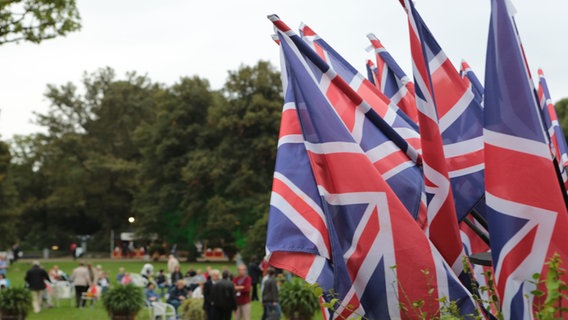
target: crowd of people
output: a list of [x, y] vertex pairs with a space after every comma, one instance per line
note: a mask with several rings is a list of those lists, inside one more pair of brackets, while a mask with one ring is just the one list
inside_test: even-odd
[[53, 297], [58, 283], [65, 283], [73, 286], [75, 294], [76, 306], [80, 308], [85, 306], [87, 300], [94, 301], [101, 294], [107, 291], [110, 286], [110, 280], [99, 264], [94, 269], [91, 264], [85, 264], [81, 261], [78, 266], [72, 270], [70, 275], [61, 270], [56, 264], [48, 272], [40, 266], [39, 261], [33, 261], [31, 269], [26, 272], [25, 279], [26, 285], [32, 293], [32, 304], [34, 312], [40, 312], [43, 306], [50, 308], [53, 306]]
[[[265, 264], [261, 265], [252, 261], [248, 266], [242, 263], [237, 266], [237, 274], [233, 275], [227, 268], [219, 270], [208, 267], [204, 270], [191, 268], [183, 273], [178, 259], [172, 255], [168, 259], [167, 270], [161, 269], [155, 272], [152, 263], [146, 263], [139, 274], [131, 274], [121, 267], [116, 274], [114, 285], [129, 285], [145, 286], [144, 293], [149, 306], [156, 302], [164, 302], [170, 304], [176, 311], [186, 299], [199, 299], [208, 320], [230, 320], [233, 316], [237, 320], [251, 320], [251, 301], [261, 301], [264, 307], [262, 320], [280, 319], [281, 312], [278, 293], [279, 288], [275, 270]], [[53, 307], [54, 289], [58, 283], [68, 283], [75, 291], [75, 303], [78, 308], [85, 307], [89, 300], [91, 304], [111, 287], [111, 281], [101, 265], [94, 266], [81, 262], [68, 275], [55, 264], [48, 272], [41, 267], [39, 261], [34, 261], [25, 276], [25, 283], [32, 293], [34, 313], [40, 312], [43, 307]], [[0, 256], [0, 289], [10, 285], [6, 275], [7, 266], [3, 268], [5, 257]]]
[[[174, 256], [170, 256], [168, 262], [169, 277], [171, 285], [166, 297], [166, 302], [177, 308], [187, 299], [202, 299], [203, 307], [208, 320], [231, 320], [233, 313], [236, 320], [251, 320], [251, 301], [259, 301], [258, 286], [261, 285], [261, 298], [264, 308], [262, 320], [280, 319], [281, 311], [279, 306], [278, 287], [275, 270], [266, 266], [261, 267], [258, 263], [252, 262], [247, 266], [243, 264], [238, 265], [236, 275], [231, 274], [228, 268], [222, 271], [208, 267], [206, 271], [189, 269], [184, 276], [181, 271], [179, 262]], [[162, 296], [163, 291], [158, 295], [155, 287], [164, 288], [167, 281], [164, 275], [164, 270], [160, 270], [154, 281], [150, 282], [146, 291], [146, 296], [150, 303]]]

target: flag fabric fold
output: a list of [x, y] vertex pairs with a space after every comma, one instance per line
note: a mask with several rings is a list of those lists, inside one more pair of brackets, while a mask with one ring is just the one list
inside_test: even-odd
[[467, 86], [471, 85], [472, 87], [471, 89], [479, 105], [482, 105], [483, 101], [483, 97], [484, 89], [479, 79], [473, 71], [469, 64], [464, 60], [462, 60], [460, 71], [460, 75], [465, 82]]
[[[319, 57], [345, 81], [373, 110], [378, 115], [402, 137], [412, 147], [411, 151], [415, 150], [419, 152], [421, 148], [417, 125], [397, 106], [390, 101], [390, 99], [381, 92], [367, 79], [362, 75], [309, 26], [302, 24], [300, 30], [303, 40], [312, 47]], [[416, 157], [409, 151], [410, 158]]]
[[459, 233], [458, 218], [448, 171], [438, 115], [439, 113], [436, 102], [440, 95], [435, 96], [435, 85], [432, 79], [434, 74], [431, 69], [431, 60], [441, 54], [444, 58], [442, 50], [429, 51], [426, 42], [434, 40], [430, 36], [410, 0], [405, 0], [404, 4], [408, 15], [409, 29], [416, 93], [416, 101], [420, 126], [420, 134], [422, 146], [423, 168], [426, 187], [428, 225], [426, 233], [456, 274], [461, 275], [463, 271], [462, 260], [464, 256], [464, 251]]
[[[533, 296], [530, 292], [535, 289], [531, 276], [535, 273], [545, 273], [545, 262], [556, 252], [565, 258], [568, 254], [568, 216], [560, 185], [554, 182], [557, 178], [544, 128], [540, 118], [538, 102], [512, 14], [511, 3], [505, 0], [491, 0], [491, 16], [487, 49], [485, 78], [484, 127], [487, 214], [496, 284], [501, 300], [504, 319], [533, 319]], [[563, 275], [562, 280], [568, 283], [568, 275]]]
[[401, 68], [375, 35], [371, 33], [368, 37], [375, 52], [376, 61], [375, 84], [379, 90], [383, 93], [407, 115], [414, 123], [418, 123], [418, 113], [416, 107], [414, 84]]
[[[338, 55], [329, 45], [321, 46], [306, 39], [307, 45], [296, 37], [298, 50], [302, 53], [312, 71], [317, 69], [317, 79], [321, 89], [326, 95], [331, 104], [351, 134], [365, 152], [373, 164], [405, 206], [408, 211], [422, 226], [425, 222], [426, 207], [423, 202], [424, 182], [421, 170], [413, 160], [404, 153], [384, 132], [385, 125], [377, 126], [372, 119], [381, 119], [370, 105], [352, 89], [351, 95], [338, 86], [338, 82], [347, 83], [340, 75], [334, 71], [333, 66], [322, 59], [326, 57], [331, 63], [336, 62]], [[304, 24], [303, 30], [309, 30], [310, 35], [316, 34]], [[349, 77], [358, 77], [357, 74], [347, 73]], [[319, 36], [317, 41], [324, 41]], [[388, 108], [384, 103], [381, 107]]]
[[[414, 80], [418, 108], [428, 112], [428, 119], [436, 119], [426, 124], [436, 125], [442, 137], [443, 145], [443, 154], [445, 155], [457, 217], [460, 222], [482, 199], [484, 187], [483, 134], [482, 109], [471, 90], [471, 86], [466, 86], [457, 71], [432, 34], [411, 1], [404, 1], [403, 4], [408, 14], [412, 56], [415, 67]], [[432, 106], [427, 111], [422, 105]], [[424, 123], [420, 122], [421, 130]], [[420, 61], [419, 65], [415, 64]]]
[[566, 167], [568, 167], [568, 146], [562, 129], [560, 126], [555, 108], [552, 102], [547, 83], [542, 69], [538, 70], [539, 79], [538, 96], [541, 110], [548, 134], [550, 138], [555, 156], [557, 160], [560, 172], [563, 173], [566, 171]]
[[[303, 239], [311, 238], [307, 251], [296, 245], [287, 245], [288, 249], [324, 257], [330, 255], [333, 271], [333, 289], [340, 300], [334, 318], [346, 318], [362, 314], [370, 319], [416, 319], [422, 317], [430, 318], [439, 312], [441, 302], [437, 298], [445, 297], [455, 301], [462, 315], [471, 314], [475, 311], [474, 301], [457, 279], [378, 171], [367, 155], [340, 118], [320, 85], [320, 73], [309, 64], [298, 45], [302, 40], [296, 35], [276, 16], [269, 16], [280, 38], [281, 46], [283, 75], [286, 79], [287, 104], [293, 102], [301, 134], [294, 141], [303, 140], [304, 150], [309, 161], [311, 176], [303, 172], [304, 182], [295, 185], [308, 186], [311, 192], [305, 191], [317, 205], [321, 207], [324, 219], [318, 220], [321, 227], [326, 226], [327, 235], [305, 233], [298, 230], [289, 230]], [[275, 232], [285, 237], [273, 243], [273, 248], [291, 237], [279, 231], [279, 223], [271, 223], [268, 230], [269, 234]], [[295, 157], [290, 157], [286, 164], [290, 171], [299, 170], [299, 165], [306, 166], [305, 158], [298, 164]], [[425, 303], [419, 311], [412, 307], [412, 303], [422, 299]], [[320, 202], [312, 195], [315, 183]], [[326, 74], [333, 76], [334, 70], [327, 70]], [[278, 153], [285, 152], [280, 145]], [[306, 212], [315, 211], [307, 207]]]

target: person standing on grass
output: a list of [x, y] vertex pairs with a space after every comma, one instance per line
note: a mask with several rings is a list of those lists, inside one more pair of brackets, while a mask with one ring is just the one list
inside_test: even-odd
[[43, 292], [46, 288], [46, 281], [51, 283], [48, 273], [44, 269], [40, 267], [39, 261], [33, 261], [33, 267], [26, 272], [25, 281], [28, 287], [32, 292], [32, 301], [33, 309], [35, 313], [39, 313], [41, 310]]
[[233, 279], [233, 283], [235, 287], [236, 295], [237, 309], [235, 313], [235, 320], [250, 320], [251, 304], [251, 295], [250, 297], [252, 281], [251, 277], [247, 275], [247, 266], [241, 263], [238, 267], [238, 276]]
[[73, 260], [76, 260], [77, 256], [77, 244], [74, 242], [72, 242], [69, 249], [71, 254], [73, 258]]
[[230, 280], [230, 274], [228, 270], [224, 270], [222, 274], [222, 279], [213, 284], [210, 295], [211, 300], [211, 304], [213, 308], [214, 315], [213, 320], [231, 320], [232, 312], [237, 309], [237, 304], [236, 297], [235, 288], [233, 284]]
[[267, 277], [263, 284], [262, 295], [262, 301], [264, 308], [262, 320], [271, 320], [280, 319], [280, 315], [281, 313], [279, 303], [279, 294], [277, 281], [275, 277], [276, 272], [274, 268], [268, 266], [267, 271]]
[[177, 266], [179, 272], [180, 265], [179, 260], [172, 254], [170, 254], [168, 260], [167, 267], [170, 274], [174, 272]]
[[258, 285], [260, 282], [262, 275], [262, 271], [259, 266], [256, 257], [253, 257], [249, 265], [248, 270], [248, 274], [251, 278], [252, 282], [252, 293], [251, 300], [253, 301], [257, 301], [259, 300], [258, 291]]
[[85, 302], [82, 298], [83, 293], [86, 293], [91, 285], [91, 280], [89, 270], [85, 267], [84, 263], [80, 263], [78, 267], [74, 269], [71, 275], [71, 280], [75, 288], [76, 300], [77, 308], [84, 307]]
[[220, 275], [219, 270], [211, 270], [208, 266], [208, 272], [209, 276], [203, 286], [203, 308], [206, 314], [207, 320], [214, 320], [214, 316], [213, 311], [211, 300], [211, 290], [214, 284], [219, 281]]

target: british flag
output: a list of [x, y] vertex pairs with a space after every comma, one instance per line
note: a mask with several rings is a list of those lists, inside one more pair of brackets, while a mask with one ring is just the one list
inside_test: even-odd
[[[450, 99], [441, 94], [435, 96], [436, 87], [433, 78], [437, 78], [446, 74], [443, 70], [443, 65], [449, 62], [439, 47], [435, 47], [436, 50], [428, 50], [435, 43], [422, 22], [411, 1], [405, 0], [403, 4], [406, 9], [408, 17], [416, 94], [416, 100], [420, 125], [420, 133], [422, 145], [423, 164], [428, 208], [428, 223], [427, 234], [457, 275], [462, 274], [463, 268], [462, 260], [464, 252], [460, 237], [456, 210], [445, 157], [448, 150], [444, 150], [441, 133], [443, 123], [440, 119], [444, 114], [436, 104], [438, 97], [441, 104], [448, 108], [447, 102], [455, 103], [455, 99]], [[455, 92], [443, 92], [452, 98], [456, 98]], [[466, 89], [460, 93], [466, 96]], [[438, 69], [442, 69], [442, 74], [438, 73]], [[462, 100], [457, 94], [458, 101]]]
[[[412, 159], [395, 143], [391, 140], [393, 136], [388, 136], [387, 139], [380, 139], [385, 129], [391, 129], [387, 123], [377, 115], [373, 108], [366, 103], [352, 87], [350, 87], [342, 77], [336, 73], [330, 64], [323, 60], [324, 56], [337, 67], [342, 65], [337, 62], [337, 53], [328, 51], [331, 47], [326, 44], [326, 49], [318, 44], [312, 42], [308, 39], [306, 43], [295, 37], [297, 41], [297, 46], [300, 51], [310, 63], [312, 70], [316, 75], [320, 88], [324, 92], [334, 108], [354, 138], [366, 153], [377, 169], [403, 203], [412, 216], [417, 219], [420, 225], [425, 225], [426, 208], [422, 201], [424, 189], [424, 182], [420, 168], [415, 164], [416, 159]], [[350, 79], [358, 75], [347, 73]], [[303, 29], [309, 30], [304, 24]], [[380, 121], [379, 125], [373, 120]], [[318, 37], [318, 41], [324, 41]], [[317, 48], [316, 52], [311, 48]]]
[[[295, 108], [301, 134], [311, 167], [311, 176], [305, 176], [299, 187], [316, 185], [319, 199], [310, 197], [321, 208], [316, 210], [309, 208], [304, 211], [320, 211], [325, 219], [317, 218], [319, 228], [326, 228], [329, 246], [323, 241], [322, 230], [300, 231], [301, 225], [296, 228], [294, 235], [276, 232], [280, 239], [271, 241], [272, 255], [279, 251], [305, 252], [309, 254], [321, 256], [319, 252], [329, 250], [333, 264], [334, 290], [341, 302], [337, 307], [335, 318], [345, 319], [357, 314], [373, 319], [407, 319], [430, 318], [439, 312], [441, 301], [437, 298], [446, 297], [456, 302], [462, 314], [472, 314], [475, 309], [475, 304], [465, 288], [459, 282], [380, 174], [339, 117], [320, 86], [316, 69], [298, 48], [299, 39], [277, 16], [269, 16], [276, 28], [281, 41], [283, 75], [287, 94], [291, 94], [287, 104]], [[298, 170], [300, 164], [296, 162], [296, 156], [292, 155], [286, 165], [289, 171]], [[304, 197], [297, 197], [297, 190], [291, 197], [290, 205], [302, 204]], [[283, 220], [269, 224], [268, 234], [270, 238]], [[412, 308], [411, 303], [423, 300], [425, 305], [419, 310]], [[305, 241], [306, 251], [299, 241], [292, 245], [287, 243], [287, 239]], [[304, 228], [311, 228], [314, 224], [303, 222]], [[285, 152], [281, 144], [278, 154]], [[274, 212], [283, 217], [287, 213]], [[314, 241], [321, 243], [318, 250]], [[321, 274], [310, 279], [321, 278]], [[277, 174], [284, 174], [277, 168]], [[271, 206], [271, 219], [274, 210]]]
[[395, 130], [397, 134], [404, 138], [411, 147], [407, 152], [411, 158], [418, 159], [420, 155], [412, 153], [421, 149], [417, 125], [399, 108], [394, 104], [367, 79], [362, 75], [313, 30], [308, 26], [302, 23], [300, 30], [302, 37], [313, 49], [341, 78], [345, 80], [354, 91], [390, 126]]
[[[557, 252], [565, 262], [568, 257], [568, 213], [557, 178], [545, 132], [539, 113], [539, 108], [534, 89], [523, 54], [512, 12], [511, 2], [506, 0], [491, 0], [491, 18], [487, 51], [485, 77], [484, 130], [486, 177], [486, 194], [487, 214], [491, 239], [491, 248], [497, 288], [501, 298], [503, 316], [507, 319], [533, 319], [533, 296], [531, 291], [535, 289], [530, 277], [535, 273], [545, 273], [545, 261]], [[563, 275], [562, 280], [568, 283], [568, 275]]]
[[476, 75], [473, 71], [469, 64], [464, 60], [462, 60], [461, 65], [460, 71], [460, 75], [465, 82], [467, 86], [471, 85], [472, 92], [474, 93], [477, 102], [482, 106], [484, 90], [483, 86]]
[[561, 173], [565, 173], [568, 162], [568, 146], [563, 132], [560, 126], [554, 105], [552, 102], [547, 83], [542, 69], [538, 70], [539, 79], [538, 96], [541, 110], [546, 127], [553, 149]]
[[[461, 221], [483, 197], [484, 183], [484, 174], [482, 124], [482, 109], [475, 99], [470, 87], [466, 86], [455, 68], [435, 39], [422, 19], [411, 1], [404, 1], [409, 19], [412, 54], [415, 70], [415, 88], [418, 107], [428, 112], [428, 119], [437, 119], [431, 123], [436, 123], [442, 136], [444, 153], [447, 164], [447, 168], [451, 183], [458, 220]], [[425, 110], [420, 104], [427, 106], [432, 109]]]
[[395, 104], [415, 123], [418, 123], [418, 112], [416, 108], [414, 85], [410, 79], [400, 67], [375, 35], [371, 33], [368, 37], [375, 52], [376, 64], [375, 85]]
[[374, 63], [370, 60], [367, 60], [366, 66], [367, 72], [367, 78], [372, 84], [376, 86], [377, 85], [377, 81], [376, 77], [378, 72], [377, 73], [377, 68]]

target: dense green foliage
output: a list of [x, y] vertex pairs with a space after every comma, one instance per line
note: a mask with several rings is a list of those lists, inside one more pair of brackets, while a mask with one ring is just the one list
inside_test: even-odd
[[44, 40], [66, 35], [71, 32], [79, 30], [81, 26], [79, 13], [77, 9], [75, 0], [2, 0], [0, 3], [0, 45], [12, 42], [27, 41], [35, 43], [39, 43]]
[[137, 315], [139, 312], [145, 305], [145, 298], [143, 289], [130, 284], [126, 285], [112, 287], [109, 291], [102, 295], [102, 300], [104, 307], [112, 318], [113, 315], [120, 316]]
[[31, 294], [29, 290], [23, 287], [8, 287], [0, 290], [0, 312], [4, 315], [15, 315], [22, 316], [24, 319], [32, 307], [32, 299]]
[[178, 310], [181, 315], [181, 320], [206, 320], [207, 318], [205, 312], [203, 308], [203, 299], [186, 299], [181, 305]]
[[563, 129], [567, 142], [568, 140], [568, 98], [564, 98], [559, 101], [555, 104], [555, 109], [557, 113], [559, 123]]
[[313, 318], [320, 306], [317, 298], [310, 287], [306, 283], [306, 282], [299, 278], [294, 278], [290, 281], [284, 282], [281, 287], [279, 295], [281, 308], [287, 320], [309, 320]]
[[[0, 197], [5, 205], [0, 209], [0, 217], [18, 217], [18, 223], [2, 223], [7, 232], [0, 233], [0, 246], [5, 248], [20, 239], [24, 247], [40, 249], [45, 246], [57, 245], [64, 248], [79, 235], [92, 235], [89, 249], [107, 250], [111, 230], [118, 232], [133, 229], [141, 234], [156, 234], [162, 240], [191, 251], [195, 240], [203, 240], [208, 247], [220, 246], [230, 253], [244, 247], [249, 233], [254, 254], [262, 256], [267, 214], [282, 102], [279, 73], [268, 63], [262, 61], [254, 66], [244, 66], [229, 73], [225, 86], [220, 90], [212, 90], [207, 80], [197, 77], [184, 77], [171, 86], [154, 83], [148, 77], [130, 73], [120, 80], [110, 67], [85, 75], [81, 84], [48, 85], [46, 96], [51, 106], [46, 113], [37, 114], [35, 121], [45, 129], [44, 133], [14, 138], [11, 145], [12, 159], [7, 147], [0, 144]], [[136, 223], [129, 225], [127, 218], [136, 217]]]

